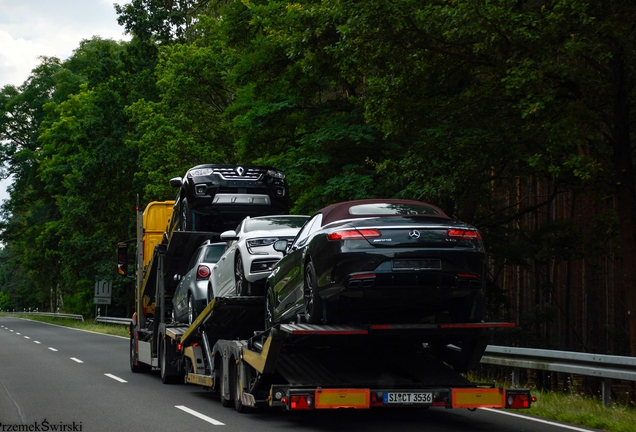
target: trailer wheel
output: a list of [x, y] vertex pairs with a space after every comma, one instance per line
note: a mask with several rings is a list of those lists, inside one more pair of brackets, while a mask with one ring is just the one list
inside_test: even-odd
[[173, 384], [179, 381], [179, 376], [174, 374], [174, 367], [170, 364], [167, 353], [166, 338], [161, 334], [160, 352], [159, 354], [161, 379], [164, 384]]
[[322, 301], [317, 292], [317, 285], [315, 271], [313, 264], [309, 262], [306, 267], [305, 274], [304, 300], [305, 310], [305, 318], [308, 324], [316, 324], [320, 323], [322, 316]]
[[234, 397], [234, 404], [236, 411], [240, 413], [244, 413], [248, 411], [249, 407], [243, 404], [241, 398], [243, 393], [243, 389], [240, 382], [240, 376], [241, 364], [234, 364], [233, 368], [233, 379], [234, 377], [232, 393]]
[[[232, 406], [232, 384], [231, 382], [233, 374], [233, 366], [231, 362], [228, 362], [228, 369], [226, 372], [225, 367], [221, 366], [220, 376], [221, 380], [220, 391], [220, 400], [223, 407], [228, 407]], [[229, 399], [226, 395], [226, 391], [229, 395]], [[222, 364], [226, 362], [221, 361]]]

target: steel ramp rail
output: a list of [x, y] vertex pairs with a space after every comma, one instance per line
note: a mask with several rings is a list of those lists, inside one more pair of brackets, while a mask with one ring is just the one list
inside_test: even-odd
[[181, 343], [185, 343], [192, 337], [198, 334], [199, 329], [204, 329], [212, 346], [217, 339], [248, 339], [252, 337], [255, 329], [264, 328], [265, 316], [265, 307], [264, 297], [244, 296], [234, 296], [232, 297], [217, 297], [210, 302], [196, 320], [181, 337]]

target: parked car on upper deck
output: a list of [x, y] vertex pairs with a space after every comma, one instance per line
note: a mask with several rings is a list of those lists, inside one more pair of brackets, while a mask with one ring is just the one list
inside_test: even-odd
[[273, 245], [276, 241], [283, 240], [291, 241], [309, 218], [309, 216], [299, 215], [272, 215], [274, 216], [249, 217], [243, 220], [235, 230], [229, 230], [221, 234], [221, 240], [227, 241], [229, 246], [223, 255], [212, 269], [210, 280], [213, 291], [226, 292], [241, 296], [250, 295], [263, 295], [265, 279], [269, 274], [272, 266], [282, 258], [283, 254], [273, 249]]
[[423, 202], [391, 199], [371, 199], [334, 204], [319, 211], [306, 223], [292, 242], [278, 241], [274, 248], [287, 254], [273, 267], [266, 284], [266, 328], [281, 322], [297, 321], [299, 317], [310, 323], [351, 323], [387, 324], [480, 322], [483, 314], [482, 292], [484, 288], [486, 255], [480, 232], [474, 227], [448, 217], [440, 208]]
[[175, 280], [179, 281], [172, 300], [173, 306], [173, 321], [192, 324], [196, 318], [208, 304], [208, 296], [209, 278], [212, 266], [220, 259], [226, 249], [226, 242], [214, 243], [206, 241], [195, 251], [190, 260], [185, 274], [181, 275], [175, 275]]
[[169, 235], [175, 230], [221, 232], [234, 228], [247, 216], [288, 214], [289, 210], [289, 201], [288, 186], [283, 172], [272, 167], [266, 166], [203, 164], [189, 169], [183, 177], [175, 177], [170, 180], [171, 186], [179, 188], [168, 230]]

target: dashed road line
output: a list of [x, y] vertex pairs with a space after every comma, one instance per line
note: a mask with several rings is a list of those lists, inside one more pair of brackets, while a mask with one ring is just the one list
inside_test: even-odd
[[184, 406], [175, 406], [176, 408], [188, 413], [205, 421], [214, 425], [218, 425], [220, 426], [225, 424], [221, 422], [210, 417], [204, 415]]
[[55, 352], [59, 351], [57, 349], [50, 347], [47, 348], [50, 350]]
[[109, 373], [105, 373], [104, 375], [108, 377], [113, 379], [122, 383], [126, 383], [129, 382], [125, 380], [114, 375]]
[[33, 342], [37, 344], [41, 344], [41, 342], [39, 341], [34, 340]]
[[82, 360], [72, 357], [70, 359], [78, 363], [85, 363]]

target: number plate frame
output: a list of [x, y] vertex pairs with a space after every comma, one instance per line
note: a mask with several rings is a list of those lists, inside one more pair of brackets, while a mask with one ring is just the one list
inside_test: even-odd
[[383, 400], [384, 404], [406, 404], [410, 405], [417, 404], [422, 404], [429, 405], [433, 403], [433, 392], [393, 392], [384, 392], [383, 396]]

